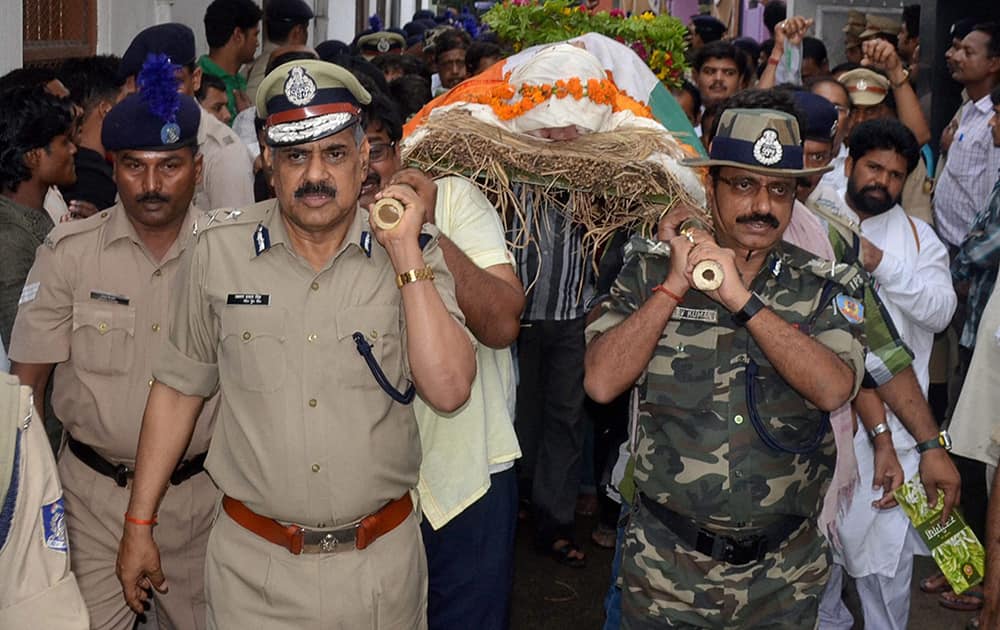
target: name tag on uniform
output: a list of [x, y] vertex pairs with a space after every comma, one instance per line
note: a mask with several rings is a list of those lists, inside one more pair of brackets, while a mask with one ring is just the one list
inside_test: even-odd
[[713, 324], [718, 324], [718, 312], [712, 309], [697, 309], [677, 306], [671, 315], [670, 319], [674, 320], [691, 321]]
[[240, 294], [228, 294], [227, 299], [227, 305], [269, 305], [270, 294], [238, 293]]
[[91, 299], [109, 302], [123, 305], [127, 305], [131, 302], [128, 297], [104, 292], [93, 291], [89, 294]]

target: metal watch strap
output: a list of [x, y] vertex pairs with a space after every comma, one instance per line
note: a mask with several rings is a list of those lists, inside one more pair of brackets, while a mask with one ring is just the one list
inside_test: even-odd
[[873, 440], [880, 435], [884, 433], [890, 433], [891, 431], [889, 425], [885, 422], [881, 422], [874, 427], [868, 431], [868, 435], [871, 440]]
[[406, 284], [418, 281], [419, 280], [434, 280], [435, 276], [432, 268], [428, 266], [423, 268], [413, 269], [398, 275], [396, 279], [397, 287], [401, 289]]
[[732, 313], [733, 319], [736, 325], [743, 326], [762, 309], [766, 306], [756, 293], [751, 293], [751, 296], [744, 306], [738, 311]]

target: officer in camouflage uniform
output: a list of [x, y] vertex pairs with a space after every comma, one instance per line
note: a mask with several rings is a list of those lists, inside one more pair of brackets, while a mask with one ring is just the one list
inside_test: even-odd
[[[798, 120], [774, 109], [723, 111], [710, 159], [699, 163], [711, 167], [708, 195], [719, 243], [699, 229], [671, 238], [669, 244], [632, 240], [624, 267], [597, 319], [588, 327], [586, 391], [598, 401], [609, 400], [638, 382], [639, 407], [634, 478], [638, 496], [626, 534], [623, 562], [623, 628], [669, 627], [812, 628], [828, 571], [827, 546], [815, 524], [836, 455], [826, 414], [854, 396], [864, 371], [864, 279], [856, 268], [822, 261], [780, 239], [791, 215], [796, 177], [827, 169], [803, 169]], [[717, 291], [688, 291], [695, 265], [705, 259], [720, 262], [726, 279]]]

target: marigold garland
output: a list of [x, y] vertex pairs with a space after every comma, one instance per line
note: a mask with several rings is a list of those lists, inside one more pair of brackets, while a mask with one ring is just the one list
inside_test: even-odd
[[[563, 99], [569, 97], [579, 100], [586, 98], [596, 104], [610, 106], [614, 112], [629, 111], [638, 116], [652, 119], [652, 112], [649, 107], [633, 99], [623, 92], [609, 79], [599, 80], [592, 78], [583, 83], [579, 77], [557, 80], [554, 84], [524, 85], [517, 89], [508, 82], [509, 72], [505, 82], [489, 89], [485, 94], [473, 96], [469, 101], [490, 106], [499, 119], [506, 121], [519, 117], [550, 98]], [[519, 94], [521, 99], [513, 101]]]

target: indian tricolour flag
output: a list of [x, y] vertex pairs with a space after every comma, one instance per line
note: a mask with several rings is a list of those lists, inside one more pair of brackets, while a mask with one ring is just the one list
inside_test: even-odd
[[[634, 51], [627, 46], [609, 37], [594, 32], [567, 40], [572, 43], [578, 43], [599, 60], [610, 74], [616, 85], [634, 99], [645, 103], [652, 111], [654, 118], [670, 131], [677, 140], [704, 155], [704, 150], [687, 116], [669, 91]], [[495, 64], [482, 73], [471, 78], [430, 102], [406, 124], [407, 135], [422, 122], [431, 109], [467, 100], [467, 95], [482, 90], [484, 85], [502, 82], [505, 75], [524, 63], [550, 44], [542, 44], [525, 49]]]

